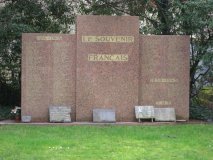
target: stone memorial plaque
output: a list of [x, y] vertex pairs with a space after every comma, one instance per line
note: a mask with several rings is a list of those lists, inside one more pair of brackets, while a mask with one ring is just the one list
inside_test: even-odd
[[21, 116], [21, 121], [25, 123], [27, 123], [31, 122], [31, 116]]
[[150, 119], [154, 118], [154, 107], [152, 106], [135, 106], [135, 111], [136, 119]]
[[50, 107], [49, 108], [49, 121], [52, 122], [71, 122], [71, 107], [63, 106], [52, 106]]
[[139, 21], [138, 17], [130, 16], [78, 16], [77, 19], [77, 82], [76, 86], [77, 90], [76, 97], [77, 109], [76, 116], [77, 121], [92, 121], [92, 112], [95, 106], [99, 106], [104, 108], [108, 108], [114, 105], [117, 113], [117, 121], [135, 121], [134, 106], [138, 105], [138, 94], [139, 60]]
[[176, 117], [175, 110], [174, 108], [154, 108], [155, 121], [176, 121]]
[[76, 38], [72, 35], [62, 34], [56, 34], [24, 33], [22, 36], [22, 106], [22, 115], [31, 115], [33, 121], [41, 121], [48, 122], [48, 107], [51, 105], [63, 105], [72, 106], [73, 110], [72, 116], [75, 120], [75, 79], [76, 72], [75, 63], [76, 51], [75, 42]]
[[93, 109], [93, 122], [116, 122], [115, 114], [115, 110], [113, 109]]
[[139, 97], [139, 105], [150, 105], [154, 106], [158, 108], [164, 108], [170, 106], [174, 107], [177, 115], [177, 119], [183, 119], [187, 120], [189, 117], [189, 54], [190, 56], [189, 47], [189, 36], [168, 36], [165, 35], [161, 36], [140, 36], [140, 68]]

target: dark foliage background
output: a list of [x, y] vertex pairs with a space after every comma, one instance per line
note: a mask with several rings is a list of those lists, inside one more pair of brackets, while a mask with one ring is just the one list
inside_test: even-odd
[[[212, 110], [213, 99], [211, 95], [213, 91], [213, 8], [213, 0], [125, 0], [41, 0], [0, 0], [0, 106], [9, 106], [20, 105], [21, 97], [21, 34], [29, 32], [60, 33], [70, 33], [73, 24], [75, 24], [75, 18], [77, 14], [110, 15], [127, 15], [138, 16], [141, 22], [140, 27], [140, 34], [146, 34], [169, 35], [189, 35], [191, 40], [190, 69], [190, 115], [192, 118], [207, 119], [213, 119]], [[207, 86], [209, 92], [205, 92]]]

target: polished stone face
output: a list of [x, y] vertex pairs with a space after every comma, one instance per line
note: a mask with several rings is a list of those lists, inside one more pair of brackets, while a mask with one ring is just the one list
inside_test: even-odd
[[93, 109], [98, 108], [114, 109], [116, 112], [116, 121], [135, 121], [134, 106], [138, 104], [139, 56], [139, 22], [138, 17], [122, 16], [123, 17], [111, 16], [79, 16], [77, 20], [77, 89], [76, 102], [77, 106], [76, 119], [78, 121], [92, 121], [92, 113]]
[[22, 116], [28, 116], [26, 115], [32, 116], [32, 121], [48, 121], [48, 110], [49, 106], [53, 105], [60, 106], [64, 105], [67, 106], [71, 106], [72, 110], [72, 118], [76, 119], [75, 118], [75, 77], [76, 72], [75, 63], [75, 53], [76, 55], [75, 46], [75, 36], [71, 35], [61, 34], [23, 34], [22, 39]]
[[189, 119], [189, 45], [189, 36], [166, 36], [140, 36], [140, 74], [139, 97], [139, 105], [152, 105], [156, 107], [163, 107], [161, 108], [170, 107], [174, 108], [178, 119]]

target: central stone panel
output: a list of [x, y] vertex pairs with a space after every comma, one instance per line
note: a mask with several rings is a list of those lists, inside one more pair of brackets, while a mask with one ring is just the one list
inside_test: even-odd
[[78, 88], [76, 92], [76, 121], [92, 121], [92, 111], [96, 108], [100, 108], [114, 109], [116, 113], [116, 121], [135, 121], [134, 108], [138, 103], [139, 68], [139, 22], [138, 17], [126, 16], [119, 17], [107, 16], [77, 16], [77, 75], [76, 88]]

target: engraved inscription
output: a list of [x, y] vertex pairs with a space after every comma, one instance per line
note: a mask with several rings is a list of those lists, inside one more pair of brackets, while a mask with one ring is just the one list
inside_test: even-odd
[[49, 41], [50, 40], [62, 40], [62, 36], [36, 36], [36, 39], [39, 40]]
[[71, 111], [71, 107], [69, 106], [50, 106], [49, 109], [49, 118], [50, 122], [71, 122], [71, 117], [70, 115]]
[[134, 36], [82, 36], [82, 42], [108, 42], [123, 43], [133, 43], [134, 41]]
[[171, 101], [161, 100], [163, 101], [158, 101], [154, 104], [159, 105], [171, 105]]
[[124, 54], [88, 54], [88, 61], [128, 61], [128, 55]]
[[149, 82], [156, 82], [159, 83], [157, 82], [164, 83], [174, 83], [178, 82], [178, 80], [174, 78], [153, 78], [149, 80], [151, 81]]

